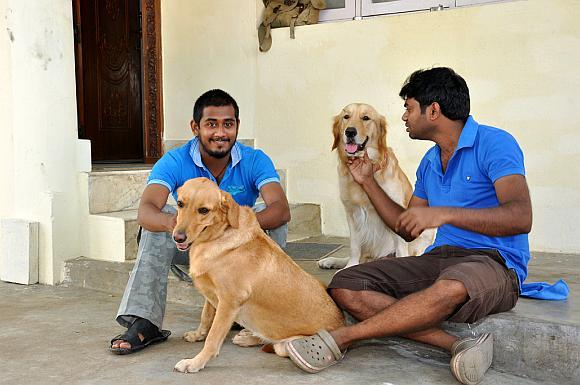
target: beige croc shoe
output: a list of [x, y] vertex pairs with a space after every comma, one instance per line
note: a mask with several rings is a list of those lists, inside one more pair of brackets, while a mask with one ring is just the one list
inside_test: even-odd
[[335, 364], [343, 358], [343, 354], [330, 334], [324, 330], [320, 330], [315, 335], [290, 341], [286, 343], [286, 349], [291, 360], [301, 369], [309, 373], [317, 373]]
[[478, 383], [483, 379], [484, 375], [492, 363], [493, 355], [493, 338], [490, 333], [486, 333], [477, 338], [464, 338], [455, 342], [451, 349], [452, 357], [450, 365], [451, 372], [460, 383], [467, 385], [474, 385]]

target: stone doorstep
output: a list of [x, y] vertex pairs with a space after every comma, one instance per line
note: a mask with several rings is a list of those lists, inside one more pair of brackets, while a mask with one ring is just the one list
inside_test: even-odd
[[[92, 215], [91, 226], [97, 227], [101, 230], [91, 232], [95, 239], [91, 239], [91, 257], [97, 259], [106, 259], [118, 261], [136, 259], [137, 249], [136, 236], [138, 231], [137, 214], [137, 209], [126, 210]], [[320, 206], [316, 204], [301, 203], [290, 205], [292, 219], [289, 225], [289, 232], [288, 241], [294, 241], [322, 234], [321, 233], [321, 219]], [[111, 244], [112, 242], [123, 243], [124, 246]], [[120, 235], [121, 229], [124, 225], [124, 233]], [[106, 258], [102, 253], [106, 253], [111, 258]], [[114, 242], [113, 239], [119, 239]]]
[[[445, 323], [444, 328], [456, 335], [467, 336], [477, 333], [493, 332], [494, 338], [494, 357], [493, 368], [498, 371], [536, 380], [580, 380], [580, 322], [571, 322], [555, 319], [547, 319], [536, 315], [542, 313], [542, 307], [548, 302], [520, 299], [515, 309], [509, 312], [490, 316], [475, 324], [463, 324]], [[133, 265], [132, 262], [117, 262], [97, 261], [81, 257], [67, 262], [65, 268], [65, 286], [80, 287], [107, 292], [111, 295], [121, 297]], [[188, 283], [179, 280], [170, 272], [168, 288], [168, 301], [190, 305], [199, 313], [204, 301], [203, 297]], [[422, 357], [428, 357], [434, 348], [403, 339], [396, 339], [398, 344], [412, 354]], [[325, 283], [329, 281], [335, 271], [318, 269], [315, 261], [298, 261], [300, 266]], [[551, 302], [552, 307], [562, 307], [566, 304]]]

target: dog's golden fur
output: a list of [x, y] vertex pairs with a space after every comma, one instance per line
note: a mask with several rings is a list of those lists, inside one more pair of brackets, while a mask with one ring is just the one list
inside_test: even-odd
[[302, 336], [313, 335], [320, 329], [332, 330], [344, 325], [343, 315], [326, 291], [324, 285], [305, 272], [270, 239], [260, 227], [255, 215], [251, 208], [238, 205], [227, 192], [221, 191], [216, 184], [205, 178], [198, 178], [187, 181], [178, 191], [178, 214], [174, 234], [186, 234], [186, 242], [190, 244], [190, 272], [196, 287], [206, 299], [198, 329], [184, 334], [184, 338], [189, 342], [205, 340], [204, 347], [198, 355], [191, 359], [184, 359], [176, 364], [175, 369], [181, 372], [196, 372], [202, 369], [211, 358], [217, 356], [221, 346], [234, 321], [246, 328], [234, 338], [233, 342], [242, 346], [252, 346], [264, 343], [272, 343], [277, 354], [285, 356], [284, 342]]
[[[435, 230], [427, 230], [418, 238], [409, 244], [387, 227], [377, 213], [368, 197], [359, 184], [355, 182], [348, 168], [347, 161], [349, 156], [361, 157], [366, 149], [370, 160], [380, 168], [373, 174], [377, 182], [390, 198], [403, 207], [407, 207], [412, 195], [413, 189], [407, 177], [399, 165], [396, 157], [391, 148], [387, 147], [387, 123], [385, 117], [381, 115], [369, 104], [353, 103], [344, 107], [340, 113], [334, 117], [332, 129], [334, 140], [332, 150], [337, 149], [339, 162], [338, 169], [340, 196], [346, 211], [350, 234], [351, 258], [326, 257], [317, 263], [323, 268], [343, 268], [390, 255], [402, 256], [419, 255], [433, 242]], [[346, 134], [347, 128], [351, 128], [350, 139]], [[347, 153], [347, 149], [352, 151]]]

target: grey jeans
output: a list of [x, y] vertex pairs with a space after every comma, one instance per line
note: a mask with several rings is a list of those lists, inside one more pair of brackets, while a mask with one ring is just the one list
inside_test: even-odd
[[[171, 263], [179, 253], [187, 254], [177, 249], [170, 233], [164, 232], [153, 232], [142, 229], [136, 262], [130, 276], [119, 307], [116, 318], [117, 322], [123, 326], [128, 327], [133, 323], [136, 317], [145, 318], [161, 329], [166, 305], [168, 275]], [[285, 247], [288, 230], [287, 223], [278, 228], [267, 231], [270, 237], [282, 247]], [[168, 213], [177, 213], [174, 207], [166, 205], [162, 211]], [[257, 212], [262, 211], [267, 206], [258, 203], [253, 209]]]

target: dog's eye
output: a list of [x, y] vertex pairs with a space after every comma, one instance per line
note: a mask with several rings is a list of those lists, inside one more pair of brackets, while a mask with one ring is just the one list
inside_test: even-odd
[[184, 206], [183, 202], [180, 200], [177, 201], [177, 205], [179, 208], [183, 208]]
[[203, 215], [207, 214], [209, 211], [210, 210], [204, 207], [200, 207], [202, 208], [198, 208], [198, 213], [199, 213]]
[[371, 119], [366, 115], [364, 116], [363, 116], [362, 120], [365, 121], [367, 121]]
[[351, 117], [348, 115], [344, 115], [343, 119], [347, 120], [348, 119]]

